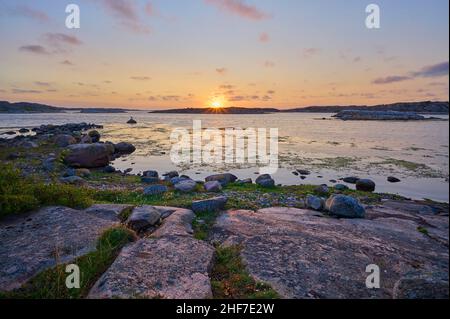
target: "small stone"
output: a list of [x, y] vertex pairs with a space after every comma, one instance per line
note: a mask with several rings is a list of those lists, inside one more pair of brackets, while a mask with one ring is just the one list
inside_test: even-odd
[[100, 140], [101, 136], [99, 132], [95, 130], [88, 132], [88, 136], [92, 139], [90, 140], [94, 143], [98, 143]]
[[73, 144], [76, 144], [76, 140], [73, 136], [69, 135], [61, 134], [55, 137], [55, 144], [60, 147], [66, 147]]
[[19, 133], [23, 133], [21, 134], [26, 133], [30, 132], [30, 130], [25, 128], [21, 128], [19, 131]]
[[331, 214], [338, 217], [347, 218], [365, 218], [365, 210], [363, 206], [354, 198], [349, 196], [341, 195], [332, 195], [326, 202], [325, 207]]
[[310, 171], [302, 169], [298, 169], [297, 172], [301, 175], [310, 175], [311, 173]]
[[387, 178], [388, 182], [393, 183], [397, 183], [401, 182], [401, 180], [395, 177], [391, 176]]
[[134, 152], [135, 152], [136, 149], [135, 146], [129, 143], [123, 142], [119, 143], [114, 145], [115, 152], [119, 154], [130, 154]]
[[109, 165], [107, 166], [103, 169], [104, 174], [105, 173], [114, 173], [116, 170], [113, 166]]
[[169, 171], [171, 172], [164, 173], [163, 176], [169, 179], [171, 179], [175, 177], [178, 177], [179, 175], [180, 174], [176, 171]]
[[159, 177], [159, 175], [157, 171], [153, 170], [147, 170], [149, 171], [144, 171], [143, 174], [143, 176], [148, 177], [160, 178]]
[[236, 184], [240, 185], [249, 184], [253, 184], [253, 182], [251, 178], [249, 178], [245, 179], [236, 181]]
[[216, 197], [211, 199], [195, 201], [192, 204], [192, 209], [195, 213], [204, 212], [212, 212], [219, 211], [224, 209], [227, 202], [227, 197]]
[[209, 181], [204, 184], [204, 187], [207, 192], [220, 192], [222, 190], [222, 186], [220, 182], [216, 181]]
[[318, 211], [319, 211], [323, 210], [325, 203], [324, 199], [321, 198], [316, 196], [310, 195], [308, 195], [306, 199], [306, 206], [311, 209]]
[[167, 186], [163, 185], [151, 185], [153, 186], [146, 187], [144, 190], [144, 195], [149, 196], [161, 195], [162, 194], [168, 192], [168, 190]]
[[270, 188], [275, 186], [275, 182], [269, 174], [265, 174], [260, 176], [256, 179], [256, 184], [260, 185], [262, 187], [266, 188]]
[[374, 192], [376, 187], [376, 183], [369, 179], [361, 179], [357, 181], [356, 185], [356, 189], [360, 191], [369, 192]]
[[196, 189], [197, 185], [197, 184], [195, 181], [191, 180], [183, 180], [176, 184], [174, 187], [176, 190], [184, 193], [188, 193], [193, 191]]
[[225, 186], [236, 181], [238, 178], [234, 175], [230, 173], [227, 173], [223, 174], [218, 174], [209, 176], [205, 178], [205, 181], [208, 182], [213, 181], [217, 181], [223, 186]]
[[349, 187], [343, 184], [336, 184], [334, 187], [335, 190], [340, 191], [344, 191], [349, 189]]
[[128, 218], [127, 223], [128, 227], [129, 227], [137, 232], [141, 232], [144, 231], [150, 227], [156, 225], [160, 221], [161, 215], [157, 209], [152, 206], [139, 206], [134, 209], [130, 217]]

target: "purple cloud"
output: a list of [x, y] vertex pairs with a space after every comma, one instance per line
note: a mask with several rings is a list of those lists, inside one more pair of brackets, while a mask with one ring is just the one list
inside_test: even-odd
[[372, 83], [375, 84], [386, 84], [405, 81], [411, 79], [411, 77], [407, 76], [388, 76], [386, 77], [374, 79]]
[[32, 19], [41, 22], [48, 22], [50, 19], [48, 15], [44, 12], [34, 9], [26, 5], [17, 5], [19, 6], [8, 8], [4, 11], [12, 15], [19, 16]]
[[437, 77], [449, 75], [449, 62], [447, 61], [448, 62], [444, 62], [437, 64], [433, 65], [424, 67], [420, 71], [416, 72], [413, 73], [414, 76], [421, 77]]
[[62, 44], [77, 45], [81, 45], [82, 41], [77, 38], [76, 36], [68, 35], [61, 33], [45, 33], [44, 38], [50, 45], [55, 46], [59, 46]]
[[242, 0], [205, 0], [206, 3], [218, 7], [222, 11], [236, 15], [247, 19], [254, 20], [261, 20], [269, 18], [270, 16], [257, 8], [253, 6], [247, 4]]
[[35, 54], [42, 55], [48, 55], [51, 53], [49, 52], [48, 52], [46, 48], [40, 45], [24, 45], [19, 48], [19, 51], [21, 51]]
[[109, 12], [116, 18], [119, 20], [122, 26], [135, 33], [144, 34], [150, 33], [150, 28], [144, 25], [141, 21], [138, 13], [139, 11], [136, 6], [136, 2], [132, 1], [122, 0], [99, 0], [100, 2], [106, 9]]

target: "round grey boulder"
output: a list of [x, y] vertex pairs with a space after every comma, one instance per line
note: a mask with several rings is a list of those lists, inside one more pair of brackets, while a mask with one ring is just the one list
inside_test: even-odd
[[227, 184], [235, 182], [238, 178], [234, 175], [230, 173], [226, 173], [222, 174], [218, 174], [209, 176], [205, 178], [205, 182], [218, 181], [222, 186], [226, 186]]
[[332, 195], [326, 202], [325, 208], [333, 215], [344, 218], [365, 218], [365, 208], [354, 198], [350, 196], [340, 195]]
[[60, 147], [66, 147], [73, 144], [76, 144], [76, 140], [73, 136], [65, 134], [60, 134], [55, 137], [55, 144]]
[[144, 190], [144, 195], [148, 196], [152, 196], [164, 194], [164, 193], [168, 192], [168, 190], [167, 186], [163, 185], [151, 185], [153, 186], [146, 187]]
[[220, 192], [222, 190], [222, 186], [220, 182], [216, 181], [209, 181], [204, 184], [204, 189], [208, 192]]
[[275, 182], [269, 174], [265, 174], [260, 176], [256, 179], [256, 184], [257, 184], [262, 187], [266, 188], [270, 188], [275, 186]]
[[222, 210], [224, 209], [228, 199], [226, 198], [228, 197], [217, 197], [205, 200], [194, 201], [192, 204], [192, 209], [195, 213], [206, 212], [213, 212], [217, 211]]
[[306, 207], [314, 210], [319, 211], [323, 210], [325, 203], [324, 199], [321, 198], [316, 196], [310, 195], [308, 195], [306, 199]]
[[343, 177], [343, 181], [350, 184], [356, 184], [359, 179], [358, 177], [345, 177], [344, 179]]
[[356, 184], [356, 189], [360, 191], [369, 192], [374, 192], [376, 187], [376, 183], [369, 179], [359, 179]]
[[349, 187], [343, 184], [336, 184], [334, 187], [335, 190], [340, 191], [344, 191], [349, 189]]
[[196, 188], [197, 187], [197, 183], [195, 181], [191, 180], [183, 180], [173, 186], [178, 191], [185, 193], [193, 192]]
[[393, 176], [390, 176], [387, 178], [388, 182], [393, 183], [397, 183], [401, 182], [401, 180]]
[[161, 215], [159, 211], [155, 208], [151, 206], [140, 206], [135, 208], [130, 216], [127, 221], [127, 225], [136, 232], [140, 232], [144, 231], [150, 227], [155, 225], [160, 222]]

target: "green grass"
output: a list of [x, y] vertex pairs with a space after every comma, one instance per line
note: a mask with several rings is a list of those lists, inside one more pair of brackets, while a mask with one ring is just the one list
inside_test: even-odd
[[67, 289], [65, 282], [68, 275], [65, 271], [67, 264], [62, 264], [50, 269], [43, 271], [36, 276], [19, 289], [14, 291], [0, 294], [0, 298], [15, 299], [77, 299], [86, 297], [92, 287], [98, 279], [107, 269], [115, 259], [119, 253], [122, 247], [136, 239], [135, 234], [129, 230], [123, 227], [115, 227], [104, 232], [97, 242], [96, 250], [84, 256], [78, 258], [69, 264], [77, 264], [80, 270], [80, 289]]
[[429, 234], [428, 230], [424, 227], [423, 226], [419, 226], [417, 229], [419, 232], [427, 236], [429, 235]]
[[0, 167], [0, 218], [13, 214], [18, 214], [32, 210], [43, 206], [54, 205], [58, 205], [76, 208], [84, 208], [90, 206], [92, 202], [87, 189], [77, 187], [69, 185], [47, 184], [33, 178], [26, 178], [22, 176], [19, 170], [15, 169], [11, 166], [2, 164]]
[[247, 271], [240, 255], [241, 249], [239, 246], [232, 246], [230, 247], [217, 247], [216, 250], [215, 263], [211, 273], [211, 282], [214, 298], [219, 299], [275, 299], [279, 298], [279, 294], [268, 285], [263, 283], [257, 282], [251, 277]]
[[215, 222], [215, 221], [220, 214], [220, 212], [201, 212], [197, 213], [196, 212], [196, 217], [193, 222], [192, 224], [194, 232], [194, 238], [201, 240], [206, 240], [208, 237], [210, 231]]

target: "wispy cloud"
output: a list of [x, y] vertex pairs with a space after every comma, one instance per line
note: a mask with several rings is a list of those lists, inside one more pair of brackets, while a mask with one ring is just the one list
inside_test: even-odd
[[426, 66], [419, 71], [413, 73], [413, 76], [418, 77], [437, 77], [449, 75], [449, 61], [429, 66]]
[[50, 45], [53, 46], [58, 47], [62, 45], [68, 44], [69, 45], [81, 45], [82, 41], [75, 36], [61, 33], [46, 33], [44, 36], [45, 41]]
[[38, 90], [23, 89], [15, 88], [10, 91], [14, 94], [41, 94], [42, 92]]
[[65, 60], [60, 62], [62, 63], [60, 64], [68, 66], [72, 66], [75, 64], [69, 60]]
[[36, 21], [43, 23], [50, 21], [50, 19], [48, 15], [44, 12], [33, 8], [26, 5], [20, 5], [12, 7], [7, 7], [3, 9], [7, 14], [15, 16], [19, 16], [35, 20]]
[[143, 23], [139, 15], [139, 11], [137, 7], [137, 3], [135, 1], [119, 0], [98, 0], [103, 7], [118, 20], [122, 26], [131, 31], [135, 33], [142, 34], [146, 34], [150, 33], [150, 28]]
[[261, 20], [265, 19], [270, 18], [270, 15], [262, 11], [254, 6], [246, 4], [243, 0], [205, 0], [206, 3], [218, 7], [221, 11], [233, 14], [247, 19], [254, 20]]
[[435, 77], [448, 76], [449, 72], [449, 61], [423, 67], [421, 70], [417, 71], [410, 72], [406, 75], [396, 75], [378, 78], [372, 81], [373, 84], [387, 84], [415, 79], [416, 78], [431, 78]]
[[372, 81], [374, 82], [371, 83], [376, 84], [387, 84], [405, 81], [411, 79], [411, 77], [407, 76], [388, 76], [386, 77], [378, 78]]
[[20, 47], [19, 46], [19, 51], [36, 54], [39, 55], [49, 55], [50, 53], [46, 48], [40, 45], [25, 45]]
[[267, 68], [271, 68], [275, 67], [276, 63], [275, 65], [275, 62], [267, 60], [267, 61], [264, 62], [264, 66]]
[[216, 71], [218, 74], [223, 75], [227, 72], [227, 69], [225, 68], [217, 68]]
[[321, 51], [321, 49], [317, 48], [304, 48], [302, 52], [302, 56], [305, 58], [309, 58], [318, 55]]
[[36, 81], [33, 83], [37, 86], [46, 87], [50, 87], [51, 85], [52, 84], [48, 82]]
[[263, 43], [268, 43], [270, 40], [270, 35], [268, 33], [264, 32], [262, 33], [261, 33], [259, 37], [259, 41]]
[[130, 79], [138, 81], [146, 81], [151, 80], [151, 78], [147, 76], [131, 76]]

